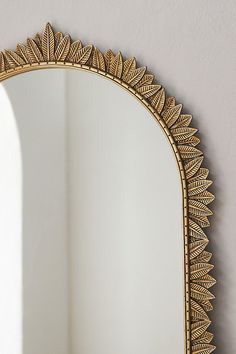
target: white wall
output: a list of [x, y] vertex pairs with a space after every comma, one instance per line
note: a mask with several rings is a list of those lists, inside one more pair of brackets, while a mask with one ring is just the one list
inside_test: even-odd
[[17, 42], [21, 42], [41, 29], [48, 20], [58, 29], [70, 33], [76, 39], [80, 37], [84, 42], [92, 42], [102, 49], [122, 50], [125, 56], [136, 56], [141, 65], [148, 65], [149, 69], [156, 75], [160, 83], [167, 87], [169, 93], [176, 96], [179, 102], [183, 103], [186, 111], [194, 114], [194, 125], [199, 128], [206, 159], [206, 163], [211, 170], [211, 177], [215, 182], [213, 189], [217, 197], [214, 207], [215, 215], [212, 219], [212, 227], [208, 234], [210, 238], [210, 247], [214, 254], [215, 272], [218, 282], [214, 290], [216, 296], [215, 309], [211, 316], [214, 321], [215, 342], [217, 346], [215, 353], [230, 354], [236, 352], [235, 332], [236, 328], [236, 279], [235, 272], [236, 266], [235, 257], [236, 241], [234, 229], [234, 222], [236, 211], [236, 195], [235, 184], [236, 166], [235, 162], [236, 146], [235, 132], [236, 126], [235, 116], [236, 106], [235, 92], [236, 70], [236, 4], [234, 0], [223, 1], [219, 0], [127, 0], [89, 0], [85, 1], [71, 0], [41, 0], [39, 5], [38, 1], [20, 0], [0, 0], [0, 32], [0, 48], [14, 48]]

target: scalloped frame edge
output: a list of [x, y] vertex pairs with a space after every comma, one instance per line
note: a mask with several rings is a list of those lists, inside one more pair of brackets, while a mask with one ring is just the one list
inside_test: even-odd
[[25, 44], [17, 44], [16, 50], [5, 50], [0, 53], [0, 81], [21, 73], [39, 69], [60, 67], [77, 68], [97, 73], [110, 79], [127, 90], [143, 103], [156, 119], [167, 136], [174, 152], [179, 168], [182, 183], [183, 201], [184, 247], [184, 267], [185, 275], [184, 279], [185, 293], [185, 354], [210, 354], [215, 350], [215, 346], [211, 344], [213, 337], [207, 330], [211, 323], [208, 313], [212, 308], [211, 300], [215, 297], [209, 290], [216, 282], [209, 273], [214, 266], [209, 263], [212, 254], [206, 251], [208, 239], [203, 229], [210, 226], [208, 218], [212, 213], [208, 206], [214, 199], [214, 195], [207, 190], [213, 182], [207, 179], [209, 171], [202, 166], [204, 156], [201, 150], [196, 147], [201, 140], [196, 136], [197, 130], [190, 126], [192, 116], [188, 114], [181, 114], [182, 104], [176, 104], [175, 97], [166, 97], [165, 89], [155, 81], [154, 75], [147, 73], [146, 67], [138, 67], [135, 57], [124, 60], [121, 52], [114, 54], [111, 49], [104, 53], [92, 45], [82, 45], [81, 41], [72, 41], [69, 35], [64, 35], [60, 32], [55, 32], [51, 24], [47, 23], [43, 33], [38, 33], [32, 38], [28, 38]]

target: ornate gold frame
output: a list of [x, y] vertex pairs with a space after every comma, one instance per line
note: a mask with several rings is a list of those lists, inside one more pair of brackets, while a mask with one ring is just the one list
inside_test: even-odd
[[214, 351], [215, 347], [211, 343], [213, 335], [207, 331], [211, 323], [207, 312], [213, 309], [210, 301], [215, 297], [208, 289], [215, 284], [215, 279], [208, 274], [213, 267], [209, 262], [212, 254], [205, 250], [208, 243], [208, 239], [203, 229], [210, 225], [208, 218], [213, 212], [206, 206], [214, 200], [214, 196], [207, 189], [213, 183], [207, 179], [209, 170], [202, 167], [203, 153], [195, 147], [200, 141], [196, 135], [197, 129], [190, 127], [192, 117], [188, 114], [181, 114], [182, 104], [176, 104], [175, 97], [166, 97], [165, 89], [154, 81], [154, 75], [147, 73], [146, 67], [138, 67], [135, 58], [124, 60], [120, 51], [116, 55], [110, 50], [103, 54], [100, 50], [92, 45], [83, 46], [80, 40], [72, 42], [69, 35], [64, 36], [61, 32], [54, 32], [52, 26], [48, 23], [42, 35], [38, 33], [34, 38], [28, 38], [26, 44], [18, 44], [15, 51], [7, 50], [0, 52], [0, 81], [21, 73], [36, 69], [62, 67], [77, 68], [97, 73], [112, 80], [126, 89], [139, 99], [154, 116], [169, 139], [177, 160], [182, 181], [184, 212], [183, 211], [184, 225], [185, 299], [185, 354], [208, 354]]

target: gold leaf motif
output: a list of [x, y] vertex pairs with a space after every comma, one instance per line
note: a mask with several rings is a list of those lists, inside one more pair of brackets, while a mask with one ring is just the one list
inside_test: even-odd
[[211, 226], [210, 225], [208, 218], [204, 216], [192, 215], [191, 218], [203, 228]]
[[187, 163], [184, 167], [185, 167], [186, 177], [188, 180], [195, 175], [198, 171], [203, 161], [203, 157], [199, 157], [194, 159], [193, 159]]
[[29, 38], [27, 41], [27, 46], [30, 58], [30, 61], [33, 63], [37, 62], [39, 63], [43, 61], [44, 59], [40, 50], [37, 45], [33, 40]]
[[176, 101], [174, 97], [168, 97], [165, 102], [164, 109], [163, 108], [163, 113], [171, 108], [172, 108], [176, 105]]
[[209, 252], [205, 251], [204, 250], [201, 254], [194, 259], [191, 260], [191, 264], [201, 263], [205, 263], [203, 262], [207, 263], [209, 262], [212, 256], [213, 255]]
[[103, 55], [99, 49], [95, 48], [93, 52], [92, 62], [92, 66], [104, 71], [105, 71], [106, 67], [105, 60]]
[[110, 66], [115, 57], [115, 55], [110, 48], [105, 54], [104, 56], [105, 60], [106, 66], [107, 71], [110, 72]]
[[207, 236], [206, 235], [199, 225], [198, 225], [193, 221], [190, 219], [189, 222], [189, 226], [190, 236], [191, 236], [198, 239], [207, 239]]
[[199, 138], [195, 136], [192, 136], [182, 141], [179, 141], [179, 144], [189, 145], [192, 146], [196, 146], [200, 143], [200, 139]]
[[212, 181], [208, 180], [199, 180], [192, 182], [188, 184], [188, 195], [191, 196], [197, 195], [205, 191], [212, 183]]
[[43, 33], [42, 42], [42, 50], [43, 56], [45, 61], [49, 62], [54, 60], [54, 56], [55, 40], [53, 30], [50, 24], [48, 22]]
[[4, 60], [5, 66], [5, 70], [8, 70], [12, 68], [10, 66], [8, 60], [4, 52], [2, 52]]
[[205, 300], [200, 300], [197, 302], [199, 302], [204, 309], [204, 310], [208, 312], [213, 310], [213, 306], [212, 305], [210, 302], [211, 301]]
[[172, 133], [176, 141], [180, 141], [185, 140], [193, 135], [197, 132], [197, 129], [186, 127], [182, 127], [180, 128], [175, 128], [171, 130]]
[[180, 153], [182, 158], [184, 159], [188, 159], [195, 158], [201, 156], [202, 156], [202, 152], [196, 148], [191, 146], [184, 145], [180, 145], [179, 148]]
[[70, 48], [70, 36], [68, 35], [66, 35], [59, 43], [55, 52], [55, 60], [60, 61], [64, 61], [66, 58], [69, 52]]
[[202, 203], [206, 205], [210, 204], [215, 199], [214, 195], [207, 191], [203, 191], [205, 192], [199, 194], [196, 196], [192, 196], [191, 199], [197, 200]]
[[[152, 84], [154, 80], [154, 76], [149, 74], [145, 74], [138, 84], [134, 87], [137, 89], [143, 86], [150, 85]], [[159, 86], [161, 87], [160, 84]]]
[[8, 66], [8, 68], [13, 69], [17, 66], [13, 60], [5, 53], [4, 52], [5, 60], [5, 61]]
[[25, 63], [25, 61], [16, 53], [10, 50], [5, 50], [5, 54], [9, 64], [11, 68], [15, 68], [17, 66], [24, 65]]
[[165, 100], [165, 90], [162, 88], [161, 90], [157, 92], [157, 94], [153, 97], [151, 98], [151, 102], [153, 106], [159, 114], [161, 113], [164, 106]]
[[71, 44], [69, 53], [67, 59], [71, 62], [75, 62], [75, 57], [79, 50], [82, 49], [82, 42], [79, 40], [76, 41]]
[[40, 50], [41, 50], [42, 40], [42, 35], [39, 33], [37, 33], [34, 38], [34, 40]]
[[212, 341], [213, 337], [213, 334], [209, 332], [205, 331], [207, 332], [204, 333], [199, 337], [195, 340], [194, 339], [193, 345], [202, 344], [208, 344]]
[[86, 64], [90, 57], [93, 47], [92, 45], [88, 45], [82, 48], [83, 49], [78, 50], [74, 58], [74, 61], [79, 64], [84, 65]]
[[190, 253], [190, 260], [191, 260], [198, 256], [204, 250], [208, 243], [209, 242], [208, 239], [205, 239], [201, 240], [193, 242], [189, 245]]
[[120, 52], [112, 59], [109, 70], [111, 74], [115, 76], [116, 77], [120, 78], [122, 77], [123, 65], [123, 61], [121, 53]]
[[195, 283], [204, 287], [208, 289], [215, 285], [216, 281], [213, 277], [208, 274], [206, 275], [205, 275], [198, 279], [194, 280], [194, 284]]
[[164, 111], [163, 115], [163, 119], [164, 119], [168, 127], [168, 128], [172, 127], [175, 122], [176, 122], [179, 117], [180, 113], [182, 109], [182, 105], [180, 104], [178, 105], [177, 105]]
[[193, 283], [190, 284], [191, 294], [192, 298], [197, 300], [198, 301], [206, 301], [211, 300], [215, 298], [213, 294], [207, 289], [197, 284]]
[[192, 116], [190, 115], [185, 114], [181, 114], [176, 122], [173, 126], [172, 128], [184, 127], [188, 127], [190, 124], [192, 120]]
[[212, 212], [206, 205], [199, 202], [195, 200], [191, 200], [190, 198], [189, 203], [189, 213], [193, 214], [191, 215], [202, 216], [208, 216], [212, 215]]
[[212, 321], [206, 320], [202, 320], [197, 322], [196, 322], [192, 324], [191, 329], [191, 336], [192, 340], [194, 340], [201, 336], [207, 329], [210, 326], [211, 322]]
[[210, 264], [206, 263], [196, 263], [198, 264], [191, 265], [190, 268], [190, 279], [193, 280], [200, 278], [207, 274], [211, 270], [215, 267], [214, 266]]
[[59, 44], [62, 40], [63, 39], [63, 35], [62, 32], [56, 32], [55, 35], [55, 49], [57, 49]]
[[134, 70], [128, 75], [127, 76], [124, 81], [130, 85], [130, 86], [134, 86], [141, 80], [144, 75], [146, 71], [146, 67], [142, 67]]
[[23, 58], [26, 63], [31, 63], [31, 61], [29, 51], [27, 46], [20, 44], [18, 44], [17, 47], [17, 51], [22, 58]]
[[136, 60], [135, 58], [132, 58], [128, 59], [124, 61], [123, 70], [123, 78], [125, 82], [125, 77], [131, 72], [136, 69]]
[[2, 52], [0, 52], [0, 70], [2, 73], [5, 69], [5, 64], [4, 57]]
[[196, 320], [209, 320], [208, 316], [204, 310], [196, 301], [192, 300], [191, 301], [191, 314], [195, 321]]
[[198, 180], [206, 179], [208, 177], [209, 171], [208, 169], [204, 168], [200, 168], [197, 174], [188, 181], [191, 182]]
[[146, 98], [148, 98], [152, 96], [158, 91], [160, 90], [161, 86], [159, 85], [147, 85], [143, 86], [136, 90], [140, 93], [140, 94]]
[[212, 345], [208, 344], [197, 344], [199, 345], [194, 345], [192, 349], [192, 354], [208, 354], [212, 353], [215, 349], [216, 347]]

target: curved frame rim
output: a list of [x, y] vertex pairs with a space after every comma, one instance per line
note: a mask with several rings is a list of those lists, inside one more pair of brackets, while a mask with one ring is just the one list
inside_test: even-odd
[[209, 171], [201, 166], [203, 159], [203, 153], [194, 147], [201, 141], [195, 136], [196, 129], [189, 127], [191, 116], [181, 114], [182, 105], [176, 105], [174, 97], [165, 98], [165, 89], [154, 83], [154, 76], [146, 73], [146, 67], [137, 69], [135, 57], [124, 61], [120, 52], [116, 55], [110, 50], [104, 54], [92, 46], [83, 46], [80, 41], [71, 42], [70, 36], [65, 36], [60, 32], [55, 33], [52, 27], [48, 22], [43, 34], [37, 34], [33, 39], [29, 38], [26, 45], [17, 44], [17, 51], [8, 51], [0, 52], [0, 82], [19, 74], [39, 69], [56, 68], [76, 68], [99, 74], [111, 80], [133, 94], [150, 112], [160, 125], [170, 142], [178, 165], [182, 184], [183, 198], [184, 251], [185, 315], [185, 354], [200, 354], [211, 353], [216, 347], [210, 344], [213, 337], [207, 330], [211, 322], [206, 312], [212, 308], [210, 302], [215, 296], [207, 289], [215, 284], [215, 280], [208, 273], [214, 267], [208, 263], [212, 255], [204, 250], [209, 241], [201, 228], [209, 226], [208, 217], [212, 213], [206, 205], [213, 201], [214, 196], [207, 191], [212, 182], [206, 179]]

